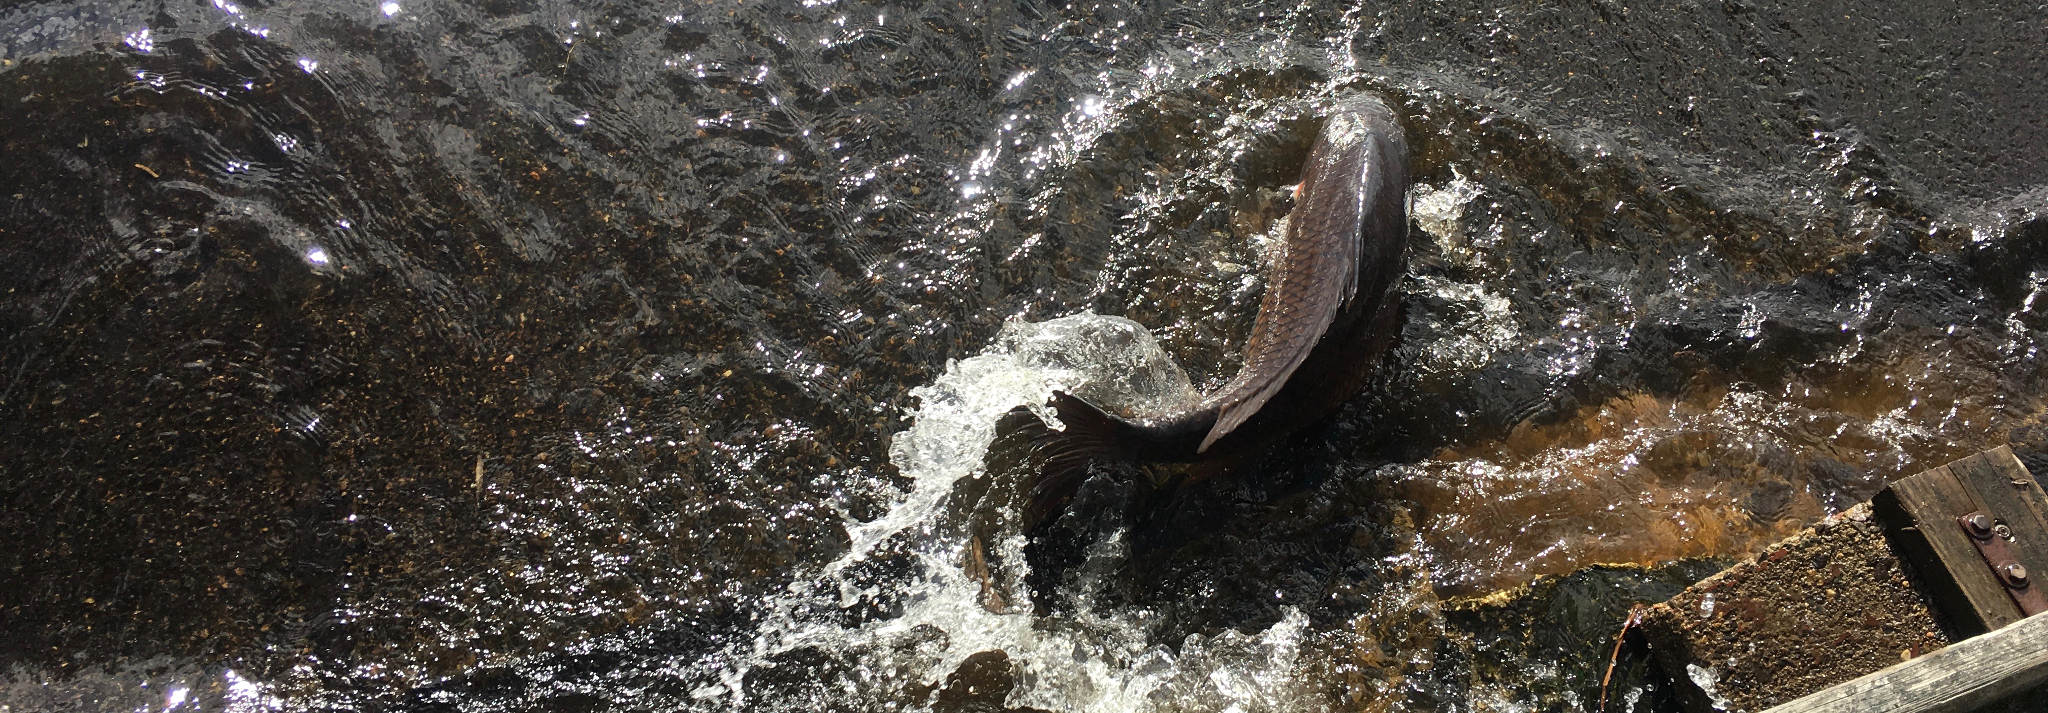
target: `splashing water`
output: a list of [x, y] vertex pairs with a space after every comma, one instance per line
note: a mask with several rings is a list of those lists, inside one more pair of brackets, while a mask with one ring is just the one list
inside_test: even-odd
[[852, 552], [832, 567], [838, 569], [891, 536], [929, 520], [957, 480], [982, 476], [982, 458], [995, 434], [995, 420], [1018, 406], [1026, 406], [1050, 424], [1058, 420], [1043, 404], [1054, 389], [1072, 390], [1143, 413], [1164, 410], [1198, 398], [1188, 379], [1143, 326], [1126, 319], [1084, 313], [1041, 323], [1011, 321], [984, 354], [949, 364], [947, 371], [935, 384], [911, 391], [921, 404], [911, 427], [895, 437], [889, 453], [899, 471], [915, 480], [908, 498], [877, 521], [854, 526]]
[[[850, 676], [866, 686], [861, 692], [922, 709], [931, 688], [979, 652], [1003, 652], [1016, 675], [1007, 705], [1078, 711], [1209, 710], [1303, 710], [1308, 702], [1288, 685], [1300, 654], [1308, 618], [1293, 610], [1264, 632], [1190, 636], [1181, 642], [1151, 642], [1145, 612], [1096, 610], [1087, 601], [1126, 554], [1121, 529], [1096, 542], [1063, 591], [1056, 614], [1034, 613], [1026, 606], [999, 612], [983, 605], [985, 584], [962, 567], [975, 543], [959, 511], [983, 506], [957, 495], [961, 482], [994, 477], [983, 463], [1002, 416], [1021, 406], [1039, 411], [1052, 390], [1064, 388], [1137, 413], [1172, 408], [1199, 398], [1187, 377], [1144, 327], [1127, 319], [1084, 313], [1039, 323], [1011, 320], [981, 355], [951, 362], [937, 381], [912, 393], [921, 401], [911, 425], [891, 443], [892, 462], [912, 481], [896, 506], [878, 520], [849, 523], [851, 545], [845, 555], [788, 588], [753, 641], [727, 653], [718, 683], [699, 688], [697, 698], [723, 705], [804, 705], [797, 701], [766, 701], [750, 686], [749, 670], [805, 648], [843, 655], [860, 669]], [[1011, 513], [989, 547], [1010, 568], [1023, 570], [1025, 537]], [[831, 614], [868, 606], [888, 612], [851, 626]], [[907, 565], [908, 573], [875, 578], [870, 570], [885, 560]], [[834, 684], [820, 681], [820, 702]]]

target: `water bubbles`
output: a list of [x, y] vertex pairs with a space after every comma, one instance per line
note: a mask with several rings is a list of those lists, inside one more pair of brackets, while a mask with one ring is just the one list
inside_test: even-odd
[[399, 13], [402, 8], [398, 2], [387, 0], [379, 6], [381, 13], [386, 17], [393, 17]]
[[309, 57], [299, 57], [296, 61], [297, 66], [304, 72], [308, 74], [314, 73], [319, 68], [319, 62]]
[[1440, 186], [1417, 185], [1410, 190], [1411, 214], [1418, 225], [1445, 245], [1456, 245], [1463, 241], [1462, 220], [1467, 207], [1481, 194], [1480, 186], [1458, 174], [1453, 168], [1453, 179]]
[[330, 260], [329, 254], [323, 247], [315, 245], [307, 249], [304, 254], [306, 261], [310, 264], [317, 266], [325, 266], [329, 264]]

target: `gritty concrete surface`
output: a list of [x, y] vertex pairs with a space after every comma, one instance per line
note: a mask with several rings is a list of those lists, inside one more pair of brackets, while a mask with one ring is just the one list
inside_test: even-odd
[[1691, 587], [1650, 611], [1642, 625], [1654, 656], [1677, 683], [1688, 708], [1695, 710], [1758, 711], [1940, 648], [1949, 643], [1926, 599], [1910, 582], [1865, 503], [1823, 521]]

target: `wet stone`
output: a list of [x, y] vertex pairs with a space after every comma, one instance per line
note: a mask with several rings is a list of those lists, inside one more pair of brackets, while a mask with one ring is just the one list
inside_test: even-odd
[[1689, 710], [1759, 711], [1938, 649], [1949, 643], [1925, 597], [1907, 577], [1867, 504], [1858, 505], [1773, 545], [1750, 559], [1703, 580], [1648, 612], [1642, 625], [1654, 657], [1673, 678]]

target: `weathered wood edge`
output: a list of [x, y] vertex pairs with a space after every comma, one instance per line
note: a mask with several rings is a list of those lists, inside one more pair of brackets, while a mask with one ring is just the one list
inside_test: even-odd
[[[2036, 479], [2008, 448], [2000, 447], [1948, 465], [1957, 478], [1965, 484], [1986, 508], [1987, 512], [2010, 529], [2012, 535], [2008, 548], [2012, 556], [2031, 572], [2048, 573], [2048, 494], [2044, 494]], [[1980, 558], [1976, 565], [1989, 569]]]
[[1769, 709], [1766, 713], [1964, 713], [2048, 681], [2048, 614], [2042, 614], [1955, 644], [1941, 650], [1858, 678]]
[[1939, 566], [1940, 559], [1932, 543], [1915, 525], [1895, 491], [1887, 487], [1870, 500], [1877, 517], [1884, 525], [1885, 537], [1905, 570], [1909, 581], [1927, 597], [1943, 629], [1951, 640], [1962, 640], [1988, 631], [1989, 627], [1974, 610], [1962, 588]]
[[1959, 527], [1949, 526], [1955, 517], [1974, 511], [1991, 511], [1956, 470], [1973, 471], [1991, 464], [2010, 463], [2026, 472], [2007, 448], [2000, 447], [1895, 481], [1872, 500], [1880, 516], [1886, 521], [1888, 538], [1919, 575], [1923, 589], [1933, 596], [1955, 630], [1950, 633], [1960, 638], [1993, 630], [2019, 620], [2021, 613]]

